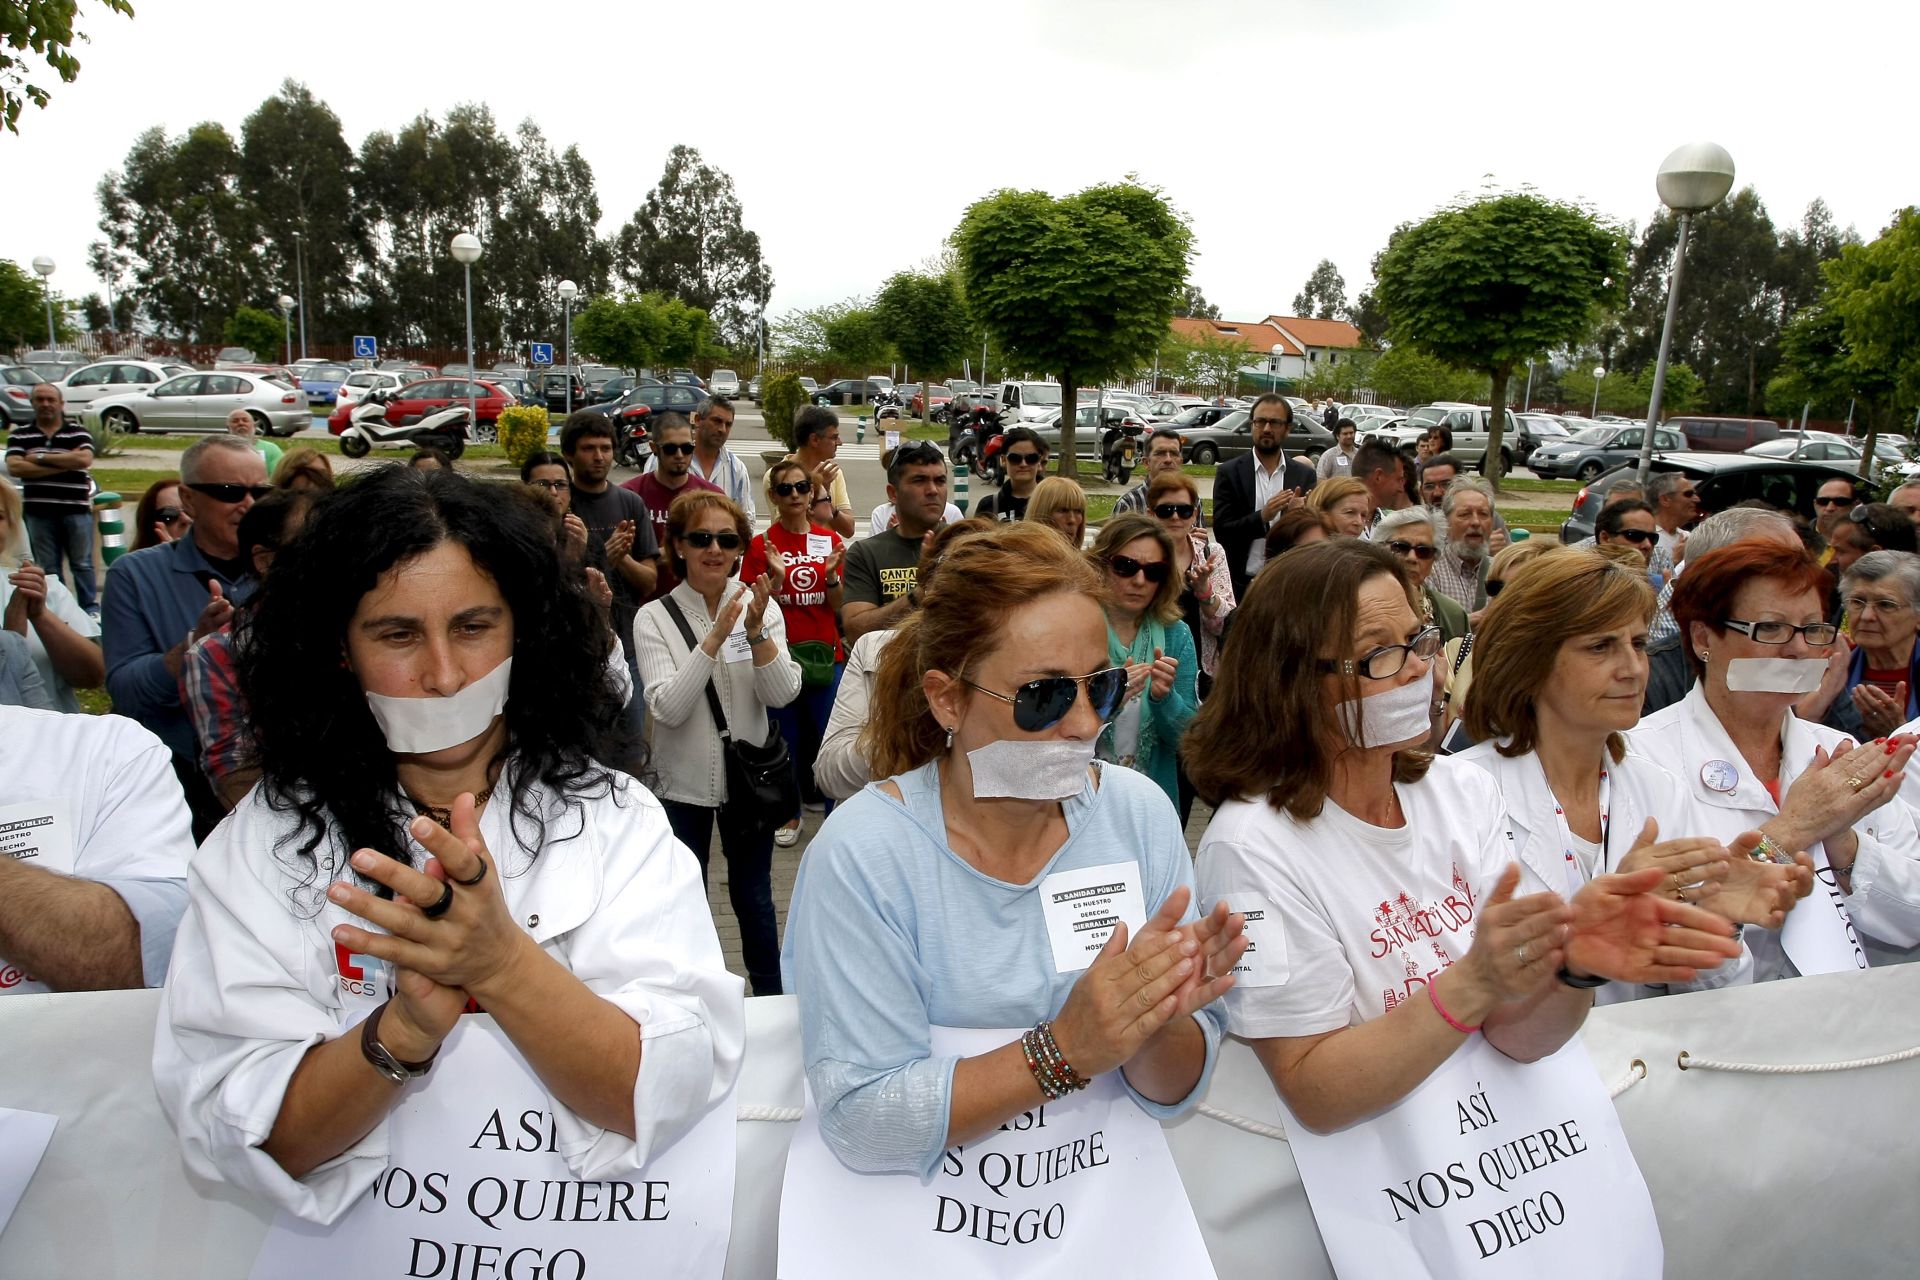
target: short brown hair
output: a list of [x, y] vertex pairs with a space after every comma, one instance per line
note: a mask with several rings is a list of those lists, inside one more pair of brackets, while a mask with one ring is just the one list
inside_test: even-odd
[[325, 454], [312, 447], [289, 449], [284, 455], [270, 480], [275, 488], [290, 488], [295, 478], [304, 478], [314, 483], [317, 488], [329, 490], [334, 487], [335, 481], [330, 462]]
[[[1232, 638], [1221, 653], [1214, 686], [1183, 738], [1180, 754], [1197, 792], [1215, 806], [1231, 798], [1264, 796], [1271, 806], [1304, 821], [1318, 816], [1324, 804], [1336, 755], [1347, 748], [1323, 700], [1319, 660], [1354, 635], [1359, 590], [1374, 577], [1390, 576], [1405, 594], [1416, 618], [1424, 609], [1398, 559], [1386, 549], [1357, 539], [1339, 539], [1297, 548], [1262, 569], [1236, 610]], [[1395, 753], [1395, 781], [1416, 781], [1425, 774], [1432, 757], [1424, 750], [1406, 749]], [[1345, 698], [1359, 697], [1358, 676], [1345, 676]]]
[[1162, 472], [1153, 477], [1146, 490], [1147, 507], [1150, 512], [1163, 495], [1177, 489], [1185, 491], [1197, 507], [1201, 499], [1195, 478], [1179, 470]]
[[1085, 557], [1065, 545], [1056, 531], [1033, 523], [1015, 522], [949, 542], [938, 572], [922, 595], [920, 606], [895, 628], [874, 677], [870, 716], [859, 742], [875, 778], [893, 777], [936, 759], [945, 747], [945, 732], [929, 709], [923, 686], [924, 672], [936, 669], [960, 678], [1002, 642], [1007, 616], [1035, 601], [1064, 591], [1105, 603], [1105, 582]]
[[1824, 606], [1832, 578], [1802, 550], [1770, 542], [1739, 540], [1697, 558], [1689, 557], [1671, 597], [1671, 610], [1680, 632], [1680, 641], [1697, 678], [1705, 677], [1705, 662], [1699, 657], [1692, 640], [1692, 624], [1700, 623], [1724, 635], [1724, 624], [1731, 612], [1733, 600], [1743, 586], [1758, 580], [1772, 580], [1788, 591], [1815, 593]]
[[1265, 541], [1268, 563], [1300, 544], [1299, 539], [1311, 529], [1317, 529], [1330, 538], [1335, 534], [1331, 522], [1323, 512], [1304, 507], [1294, 507], [1279, 517], [1269, 529]]
[[742, 544], [740, 554], [742, 558], [753, 537], [752, 527], [743, 510], [723, 494], [710, 490], [690, 489], [673, 500], [668, 513], [668, 540], [665, 549], [674, 573], [684, 579], [687, 567], [673, 543], [708, 512], [725, 513], [731, 520]]
[[[1468, 731], [1476, 741], [1510, 738], [1497, 748], [1503, 756], [1518, 757], [1535, 749], [1537, 738], [1536, 699], [1551, 677], [1564, 640], [1614, 628], [1632, 621], [1651, 622], [1657, 600], [1646, 579], [1642, 556], [1628, 547], [1635, 563], [1630, 568], [1594, 550], [1565, 550], [1539, 555], [1518, 569], [1484, 615], [1473, 649], [1474, 670], [1463, 713]], [[1608, 745], [1616, 762], [1624, 755], [1625, 743], [1613, 734]]]
[[1180, 598], [1182, 583], [1178, 573], [1172, 536], [1159, 521], [1147, 515], [1129, 512], [1111, 517], [1103, 524], [1087, 554], [1103, 578], [1108, 572], [1108, 561], [1123, 547], [1141, 538], [1151, 539], [1161, 549], [1168, 567], [1167, 575], [1158, 586], [1154, 599], [1145, 611], [1147, 616], [1166, 626], [1184, 618]]

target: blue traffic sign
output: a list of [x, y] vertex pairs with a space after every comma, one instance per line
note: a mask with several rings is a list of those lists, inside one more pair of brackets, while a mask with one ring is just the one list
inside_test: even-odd
[[353, 340], [354, 358], [377, 359], [377, 346], [376, 337], [369, 335], [356, 335]]
[[530, 344], [531, 350], [531, 364], [538, 366], [549, 366], [553, 364], [553, 343], [534, 342]]

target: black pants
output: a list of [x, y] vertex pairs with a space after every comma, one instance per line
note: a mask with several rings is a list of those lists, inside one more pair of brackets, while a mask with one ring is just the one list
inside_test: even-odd
[[675, 835], [694, 852], [701, 866], [703, 888], [707, 878], [709, 847], [716, 818], [729, 878], [729, 899], [741, 931], [743, 957], [753, 995], [781, 995], [778, 934], [771, 884], [773, 833], [748, 812], [730, 806], [717, 809], [665, 800], [663, 806]]
[[176, 755], [170, 760], [181, 784], [190, 813], [192, 833], [196, 845], [203, 843], [226, 815], [226, 810], [196, 762]]

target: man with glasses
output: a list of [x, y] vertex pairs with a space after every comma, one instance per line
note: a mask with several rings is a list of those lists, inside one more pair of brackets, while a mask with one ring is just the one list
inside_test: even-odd
[[1629, 499], [1604, 506], [1596, 524], [1595, 545], [1625, 544], [1639, 553], [1645, 563], [1651, 567], [1659, 536], [1652, 507], [1643, 501]]
[[1312, 464], [1285, 456], [1282, 445], [1292, 425], [1292, 405], [1281, 395], [1267, 394], [1256, 400], [1249, 412], [1254, 451], [1236, 456], [1217, 469], [1214, 492], [1215, 535], [1225, 552], [1237, 599], [1243, 599], [1249, 581], [1266, 564], [1265, 534], [1281, 516], [1299, 504], [1319, 481]]
[[914, 608], [918, 568], [926, 536], [938, 527], [947, 502], [947, 464], [936, 444], [917, 440], [895, 449], [888, 475], [888, 496], [895, 508], [895, 524], [848, 545], [843, 571], [842, 627], [849, 647], [867, 632], [890, 629]]
[[[701, 401], [692, 416], [695, 449], [690, 468], [692, 475], [717, 487], [745, 512], [750, 524], [757, 521], [751, 476], [745, 464], [727, 447], [735, 417], [733, 405], [726, 396], [712, 396]], [[659, 454], [649, 457], [644, 471], [651, 473], [658, 469]]]
[[1886, 503], [1861, 503], [1849, 508], [1836, 521], [1828, 537], [1832, 555], [1827, 567], [1837, 576], [1846, 572], [1864, 555], [1874, 551], [1898, 551], [1912, 553], [1917, 550], [1915, 525], [1904, 513]]
[[1822, 537], [1831, 541], [1836, 526], [1841, 520], [1858, 502], [1853, 483], [1843, 478], [1836, 477], [1822, 482], [1818, 489], [1814, 500], [1815, 510], [1815, 527]]
[[1449, 453], [1435, 453], [1427, 458], [1418, 468], [1418, 486], [1423, 504], [1436, 513], [1440, 511], [1446, 492], [1459, 474], [1458, 461]]
[[[676, 413], [664, 413], [650, 431], [651, 451], [658, 466], [622, 484], [622, 488], [640, 497], [650, 516], [652, 532], [656, 545], [666, 546], [668, 537], [668, 514], [673, 501], [684, 493], [699, 491], [722, 492], [718, 486], [691, 473], [695, 447], [693, 428], [686, 418]], [[649, 599], [661, 597], [670, 591], [679, 581], [670, 564], [671, 557], [660, 557], [657, 580]]]
[[[1114, 514], [1132, 512], [1150, 514], [1147, 502], [1147, 493], [1150, 483], [1160, 474], [1179, 471], [1183, 464], [1182, 441], [1178, 430], [1163, 426], [1155, 429], [1148, 438], [1144, 479], [1116, 500]], [[1204, 529], [1206, 525], [1204, 504], [1195, 510], [1194, 527]]]
[[1660, 560], [1667, 573], [1678, 559], [1685, 539], [1685, 528], [1697, 518], [1700, 506], [1697, 483], [1681, 471], [1657, 472], [1650, 478], [1648, 500], [1653, 508], [1659, 535]]
[[249, 441], [227, 434], [200, 439], [182, 454], [180, 500], [193, 525], [176, 541], [131, 552], [117, 561], [108, 579], [102, 607], [102, 631], [107, 687], [116, 713], [138, 721], [168, 745], [193, 815], [195, 838], [203, 841], [226, 812], [198, 766], [195, 733], [181, 697], [180, 679], [188, 647], [223, 627], [248, 589], [249, 562], [242, 552], [238, 526], [255, 501], [270, 493], [264, 462]]
[[6, 452], [8, 473], [21, 482], [25, 521], [34, 559], [51, 575], [58, 577], [64, 561], [73, 578], [73, 592], [84, 612], [95, 614], [98, 594], [93, 565], [92, 485], [88, 472], [94, 461], [93, 439], [83, 428], [64, 423], [64, 397], [59, 385], [45, 381], [34, 386], [30, 398], [34, 421], [13, 428]]
[[1007, 478], [999, 490], [982, 498], [973, 514], [1001, 522], [1014, 522], [1024, 519], [1028, 503], [1045, 469], [1048, 453], [1046, 442], [1032, 428], [1016, 427], [1004, 433], [1003, 450]]
[[819, 475], [827, 483], [830, 502], [829, 519], [821, 520], [817, 508], [810, 514], [815, 521], [849, 539], [855, 533], [855, 519], [845, 477], [835, 457], [841, 444], [839, 421], [833, 410], [824, 406], [808, 404], [795, 412], [793, 436], [796, 448], [788, 458], [801, 464], [810, 475]]

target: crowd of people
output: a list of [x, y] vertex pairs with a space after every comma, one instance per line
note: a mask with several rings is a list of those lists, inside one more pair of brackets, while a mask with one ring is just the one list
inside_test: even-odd
[[[7, 453], [26, 500], [1, 484], [0, 756], [11, 765], [10, 809], [46, 808], [48, 858], [0, 857], [0, 957], [16, 991], [166, 985], [153, 1072], [191, 1167], [316, 1221], [335, 1221], [382, 1173], [390, 1114], [469, 1010], [489, 1013], [551, 1094], [560, 1150], [578, 1177], [630, 1175], [729, 1092], [745, 1047], [743, 983], [725, 968], [705, 885], [716, 835], [751, 993], [797, 995], [806, 1072], [825, 1141], [851, 1170], [928, 1176], [946, 1152], [1112, 1071], [1148, 1115], [1174, 1116], [1203, 1094], [1225, 1033], [1248, 1041], [1292, 1117], [1318, 1133], [1389, 1115], [1472, 1035], [1519, 1063], [1549, 1058], [1602, 1002], [1903, 962], [1920, 952], [1920, 786], [1906, 777], [1920, 724], [1920, 485], [1865, 503], [1844, 480], [1823, 484], [1813, 518], [1752, 503], [1708, 514], [1680, 472], [1610, 489], [1590, 546], [1509, 532], [1491, 485], [1463, 473], [1440, 427], [1411, 455], [1340, 432], [1319, 466], [1284, 452], [1292, 405], [1267, 395], [1250, 409], [1252, 449], [1219, 467], [1208, 504], [1172, 430], [1147, 440], [1144, 476], [1091, 528], [1086, 495], [1028, 428], [1006, 433], [1006, 483], [963, 515], [938, 446], [908, 439], [885, 453], [886, 499], [858, 537], [832, 410], [808, 405], [759, 481], [728, 445], [736, 411], [721, 397], [651, 424], [649, 469], [617, 484], [614, 431], [602, 413], [575, 412], [510, 485], [474, 477], [429, 454], [341, 478], [310, 448], [272, 458], [246, 422], [198, 441], [138, 500], [134, 549], [112, 565], [97, 602], [85, 475], [93, 447], [43, 385]], [[1098, 869], [1133, 887], [1144, 913], [1064, 960], [1041, 897], [1053, 878]], [[936, 1028], [1032, 1028], [990, 1053], [941, 1055]], [[817, 812], [782, 930], [773, 851], [797, 842]], [[105, 686], [114, 715], [79, 715], [74, 690]], [[1198, 799], [1209, 809], [1195, 855], [1184, 833]]]

